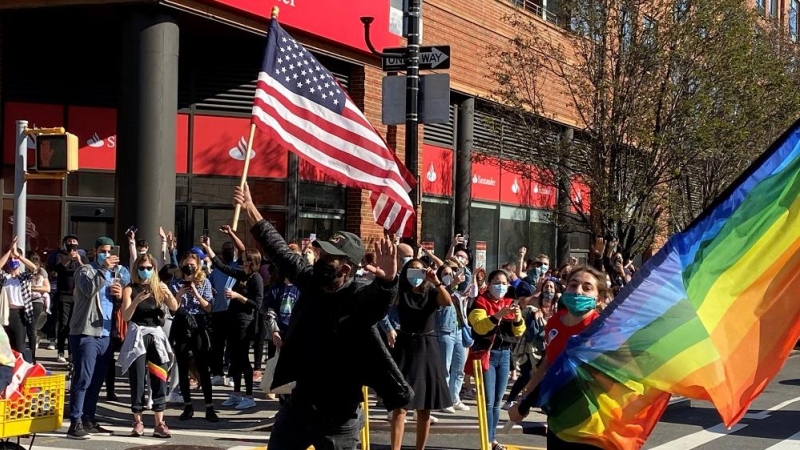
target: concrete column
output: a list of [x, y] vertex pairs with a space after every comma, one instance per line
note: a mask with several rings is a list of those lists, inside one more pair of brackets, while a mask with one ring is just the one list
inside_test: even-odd
[[[551, 266], [555, 266], [555, 264], [562, 264], [568, 261], [570, 253], [570, 231], [568, 228], [566, 219], [570, 212], [570, 201], [569, 197], [571, 188], [569, 179], [565, 174], [558, 181], [558, 195], [557, 208], [560, 226], [557, 228], [555, 261], [551, 261]], [[562, 141], [572, 141], [574, 138], [574, 130], [567, 126], [562, 132], [561, 137]], [[561, 161], [562, 168], [569, 161]]]
[[474, 141], [473, 137], [475, 105], [474, 97], [463, 101], [458, 107], [455, 167], [455, 191], [454, 195], [455, 207], [455, 233], [469, 234], [469, 216], [471, 196], [471, 155]]
[[152, 252], [161, 247], [157, 228], [162, 225], [166, 231], [174, 228], [176, 184], [175, 161], [176, 126], [178, 93], [179, 29], [176, 19], [161, 8], [140, 6], [128, 14], [123, 26], [122, 96], [118, 118], [118, 142], [116, 158], [115, 239], [122, 248], [123, 263], [127, 262], [127, 243], [124, 234], [130, 225], [138, 226], [137, 238], [148, 239]]

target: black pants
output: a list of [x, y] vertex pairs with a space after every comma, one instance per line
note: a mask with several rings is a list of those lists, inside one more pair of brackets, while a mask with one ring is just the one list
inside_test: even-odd
[[43, 303], [34, 302], [32, 303], [33, 311], [33, 317], [34, 322], [30, 324], [26, 324], [26, 332], [31, 353], [32, 362], [36, 363], [37, 338], [37, 332], [35, 328], [35, 322], [44, 309]]
[[207, 325], [204, 314], [195, 316], [198, 326], [197, 330], [187, 331], [184, 324], [176, 324], [177, 320], [173, 321], [171, 336], [175, 342], [174, 351], [178, 366], [180, 390], [185, 403], [191, 404], [191, 392], [189, 378], [189, 370], [193, 361], [199, 374], [205, 403], [208, 406], [212, 405], [212, 388], [209, 367], [210, 360], [209, 345], [209, 339], [206, 329]]
[[253, 386], [253, 369], [249, 359], [249, 354], [250, 344], [253, 338], [253, 325], [252, 321], [246, 321], [234, 320], [227, 324], [228, 334], [227, 340], [230, 349], [231, 361], [229, 374], [234, 383], [234, 392], [241, 392], [241, 382], [242, 376], [244, 376], [246, 395], [251, 397]]
[[136, 414], [144, 411], [146, 389], [145, 382], [148, 378], [152, 393], [153, 411], [157, 412], [165, 410], [168, 391], [168, 362], [162, 364], [156, 349], [155, 338], [151, 335], [145, 335], [143, 338], [146, 354], [139, 356], [129, 369], [129, 377], [131, 392], [131, 411]]
[[[534, 370], [535, 370], [531, 362], [530, 356], [521, 367], [519, 376], [513, 385], [508, 396], [508, 401], [516, 401], [519, 394], [531, 379]], [[533, 399], [538, 397], [539, 387], [537, 386], [531, 395], [534, 395]], [[539, 360], [536, 364], [537, 370], [540, 365], [542, 360]]]
[[563, 440], [559, 438], [548, 428], [547, 435], [547, 450], [595, 450], [599, 448], [595, 446], [587, 444], [572, 443]]
[[264, 346], [267, 341], [267, 337], [266, 316], [260, 313], [258, 313], [255, 320], [259, 321], [258, 331], [254, 338], [254, 370], [262, 371], [262, 364], [264, 364]]
[[28, 333], [28, 328], [33, 328], [32, 324], [28, 325], [26, 321], [24, 309], [9, 309], [8, 326], [4, 326], [4, 329], [9, 338], [9, 343], [12, 349], [24, 355], [28, 348], [26, 344], [26, 336]]
[[72, 315], [74, 300], [72, 296], [66, 296], [62, 294], [60, 297], [60, 302], [58, 314], [59, 314], [59, 319], [56, 333], [57, 341], [56, 345], [58, 354], [62, 355], [65, 353], [66, 343], [69, 336], [70, 328], [69, 326]]
[[227, 327], [229, 326], [228, 311], [220, 311], [218, 312], [213, 312], [211, 316], [212, 329], [211, 336], [211, 348], [209, 353], [210, 357], [209, 363], [210, 373], [217, 376], [224, 376], [224, 364], [226, 345], [229, 345], [227, 338], [228, 334]]
[[297, 402], [290, 397], [281, 407], [275, 419], [268, 445], [268, 450], [305, 450], [312, 444], [316, 450], [355, 450], [360, 440], [360, 432], [363, 425], [363, 414], [360, 407], [348, 417], [341, 419], [335, 419], [316, 411], [309, 405], [305, 405]]

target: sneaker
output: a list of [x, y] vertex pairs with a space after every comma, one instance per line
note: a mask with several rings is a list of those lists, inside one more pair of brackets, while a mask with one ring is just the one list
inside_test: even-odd
[[85, 440], [90, 438], [89, 433], [84, 429], [83, 425], [80, 421], [72, 422], [67, 433], [67, 439]]
[[219, 422], [219, 418], [215, 412], [213, 407], [206, 407], [206, 412], [205, 416], [206, 420], [210, 422], [215, 423]]
[[211, 377], [211, 382], [212, 386], [220, 386], [224, 385], [224, 380], [223, 376], [215, 375]]
[[67, 359], [65, 358], [63, 353], [59, 353], [57, 357], [57, 362], [62, 363], [67, 363]]
[[471, 408], [463, 403], [464, 402], [458, 401], [453, 406], [454, 409], [458, 411], [469, 411], [470, 409]]
[[502, 405], [502, 409], [504, 410], [508, 410], [512, 408], [516, 402], [512, 401], [507, 401]]
[[432, 415], [430, 415], [430, 423], [433, 424], [438, 423], [439, 421], [439, 419]]
[[153, 406], [154, 403], [152, 398], [148, 398], [146, 405], [143, 407], [147, 410], [152, 410]]
[[[414, 411], [409, 411], [407, 414], [407, 418], [412, 421], [416, 421], [416, 412]], [[439, 419], [435, 417], [435, 416], [431, 414], [430, 417], [430, 423], [433, 424], [438, 423]]]
[[141, 437], [144, 433], [144, 426], [142, 422], [134, 422], [132, 432], [131, 430], [130, 436], [133, 437]]
[[256, 403], [254, 399], [249, 397], [245, 397], [240, 399], [242, 400], [236, 405], [235, 409], [239, 410], [243, 410], [255, 407]]
[[55, 350], [56, 348], [56, 346], [54, 342], [52, 341], [50, 341], [47, 347], [47, 350]]
[[162, 422], [156, 425], [153, 433], [153, 437], [167, 439], [172, 437], [170, 432], [165, 422]]
[[113, 431], [106, 429], [102, 427], [96, 422], [83, 421], [83, 427], [88, 434], [92, 435], [107, 436], [113, 436]]
[[474, 389], [470, 389], [465, 391], [460, 396], [464, 399], [471, 400], [475, 400], [476, 398], [476, 393]]
[[450, 414], [455, 414], [456, 411], [455, 410], [453, 406], [449, 406], [451, 407], [444, 408], [439, 410], [440, 412]]
[[226, 407], [236, 406], [237, 405], [242, 401], [243, 397], [231, 394], [228, 399], [221, 404], [221, 406]]
[[173, 391], [169, 396], [167, 400], [168, 405], [169, 404], [183, 404], [184, 400], [182, 396], [179, 391]]

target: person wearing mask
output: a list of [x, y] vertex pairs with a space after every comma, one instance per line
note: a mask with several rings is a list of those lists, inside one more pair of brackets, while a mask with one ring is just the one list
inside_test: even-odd
[[180, 388], [184, 403], [184, 412], [179, 416], [179, 420], [190, 420], [194, 415], [194, 409], [191, 400], [191, 388], [189, 378], [192, 359], [199, 373], [199, 381], [202, 388], [205, 404], [205, 419], [213, 423], [220, 421], [213, 408], [212, 389], [209, 371], [209, 355], [210, 339], [208, 333], [208, 314], [212, 309], [213, 296], [211, 285], [202, 269], [201, 259], [196, 252], [187, 252], [180, 261], [181, 277], [173, 279], [169, 286], [179, 303], [178, 310], [173, 320], [170, 332], [170, 340], [175, 344], [174, 349], [178, 367]]
[[[0, 258], [0, 265], [3, 269], [0, 280], [2, 284], [2, 298], [1, 302], [5, 302], [1, 310], [8, 308], [8, 316], [1, 319], [5, 329], [10, 339], [10, 344], [12, 349], [24, 355], [28, 362], [35, 362], [35, 339], [30, 344], [30, 348], [26, 343], [26, 337], [34, 333], [35, 312], [31, 297], [31, 284], [36, 272], [37, 266], [32, 262], [23, 256], [17, 246], [17, 237], [12, 240], [10, 247]], [[24, 265], [27, 270], [22, 270]]]
[[401, 271], [397, 306], [400, 323], [400, 329], [395, 347], [394, 357], [401, 372], [415, 393], [414, 399], [407, 405], [394, 411], [391, 426], [392, 450], [400, 450], [402, 443], [407, 409], [417, 411], [416, 450], [424, 450], [430, 431], [430, 410], [435, 409], [442, 409], [452, 406], [445, 374], [444, 360], [441, 355], [435, 327], [436, 313], [439, 308], [452, 305], [450, 294], [433, 269], [426, 268], [423, 262], [418, 259], [412, 259]]
[[527, 277], [525, 277], [525, 281], [531, 286], [538, 286], [542, 277], [546, 276], [549, 270], [549, 257], [544, 254], [539, 254], [532, 264], [527, 267]]
[[[246, 183], [244, 188], [235, 187], [234, 203], [244, 209], [253, 236], [272, 262], [302, 292], [292, 312], [292, 322], [283, 343], [271, 387], [276, 388], [292, 382], [296, 383], [291, 396], [282, 406], [275, 419], [268, 448], [272, 450], [303, 449], [313, 445], [317, 448], [355, 450], [364, 420], [360, 405], [363, 400], [362, 387], [366, 385], [373, 388], [389, 410], [405, 406], [413, 394], [386, 350], [374, 326], [385, 314], [390, 303], [397, 293], [397, 272], [396, 249], [391, 236], [374, 243], [377, 264], [376, 279], [368, 285], [354, 281], [357, 264], [363, 259], [364, 251], [362, 240], [352, 233], [335, 232], [329, 240], [313, 242], [318, 255], [313, 266], [302, 256], [291, 252], [283, 238], [268, 221], [264, 220], [252, 201], [249, 188]], [[338, 381], [335, 390], [319, 379], [320, 370], [325, 370]]]
[[95, 242], [95, 261], [90, 264], [82, 265], [75, 274], [75, 289], [74, 308], [69, 327], [70, 331], [70, 347], [74, 370], [70, 388], [70, 426], [66, 437], [74, 439], [87, 439], [90, 434], [107, 435], [113, 434], [96, 423], [95, 414], [101, 387], [113, 357], [113, 349], [111, 345], [111, 336], [114, 302], [122, 298], [122, 287], [130, 282], [130, 277], [127, 269], [119, 265], [119, 257], [110, 253], [115, 242], [107, 237], [100, 237]]
[[[135, 265], [135, 261], [138, 257], [150, 252], [150, 247], [148, 241], [144, 239], [136, 239], [136, 232], [138, 231], [135, 227], [131, 227], [126, 233], [128, 240], [130, 260], [130, 266], [132, 269]], [[158, 261], [161, 266], [166, 265], [169, 261], [169, 245], [169, 240], [167, 235], [162, 227], [159, 227], [160, 243], [161, 243], [158, 256]]]
[[[227, 327], [230, 322], [228, 310], [230, 301], [226, 296], [226, 291], [234, 285], [236, 280], [221, 270], [213, 270], [208, 278], [214, 294], [214, 298], [211, 315], [211, 333], [210, 368], [212, 385], [225, 385], [224, 364], [226, 347], [230, 350], [227, 338]], [[221, 245], [221, 262], [232, 269], [238, 269], [240, 262], [236, 260], [236, 251], [232, 242], [228, 241]]]
[[120, 351], [120, 364], [123, 373], [128, 372], [131, 390], [131, 410], [135, 419], [131, 436], [138, 437], [144, 435], [143, 413], [145, 406], [145, 381], [148, 381], [155, 420], [153, 436], [159, 438], [170, 438], [171, 434], [164, 420], [164, 413], [168, 388], [168, 369], [174, 358], [166, 333], [162, 328], [169, 311], [176, 311], [178, 306], [176, 300], [165, 283], [161, 282], [156, 272], [157, 263], [153, 255], [146, 253], [137, 258], [134, 262], [135, 271], [132, 276], [132, 282], [123, 289], [122, 319], [129, 322], [129, 328]]
[[[516, 405], [509, 409], [510, 420], [519, 423], [529, 414], [530, 409], [538, 399], [535, 390], [544, 378], [550, 367], [565, 349], [569, 339], [585, 330], [599, 315], [596, 310], [598, 299], [607, 296], [610, 289], [605, 282], [605, 274], [592, 267], [577, 267], [569, 274], [566, 291], [560, 297], [565, 309], [560, 309], [548, 320], [545, 330], [547, 341], [547, 346], [544, 359], [522, 392], [522, 400]], [[592, 445], [571, 443], [563, 441], [548, 429], [547, 436], [547, 449], [564, 449], [577, 450], [598, 448]]]
[[503, 270], [496, 270], [488, 275], [489, 289], [475, 300], [469, 319], [473, 331], [474, 343], [470, 350], [472, 358], [468, 358], [466, 371], [473, 372], [471, 359], [480, 360], [482, 365], [486, 403], [489, 444], [493, 450], [506, 450], [496, 439], [496, 434], [503, 397], [508, 382], [512, 344], [525, 332], [525, 326], [518, 304], [506, 295], [509, 289], [508, 274]]
[[31, 281], [31, 301], [33, 308], [34, 326], [28, 328], [28, 332], [27, 337], [30, 344], [32, 360], [36, 363], [36, 352], [38, 345], [38, 333], [42, 328], [47, 319], [50, 314], [50, 295], [51, 287], [46, 270], [42, 266], [39, 254], [33, 251], [29, 251], [26, 255], [28, 259], [37, 268], [32, 270], [33, 274]]
[[67, 348], [66, 343], [70, 334], [70, 326], [74, 305], [74, 291], [75, 285], [74, 278], [75, 272], [82, 266], [90, 263], [85, 254], [81, 255], [79, 251], [79, 243], [76, 235], [67, 235], [63, 238], [64, 250], [58, 252], [53, 270], [56, 274], [56, 298], [58, 318], [56, 328], [56, 339], [57, 361], [61, 363], [66, 363], [65, 351]]
[[[231, 356], [230, 373], [234, 385], [233, 394], [221, 405], [228, 407], [233, 406], [240, 410], [248, 409], [257, 406], [253, 397], [253, 369], [249, 357], [250, 344], [254, 339], [257, 326], [257, 311], [261, 308], [264, 288], [263, 281], [258, 271], [261, 263], [261, 255], [259, 251], [254, 249], [245, 250], [242, 260], [242, 269], [231, 268], [220, 258], [216, 256], [211, 247], [210, 240], [207, 236], [202, 239], [203, 249], [209, 256], [215, 269], [234, 279], [235, 283], [224, 291], [225, 299], [230, 302], [228, 309], [228, 321], [225, 325], [226, 334]], [[245, 393], [243, 397], [241, 388], [242, 376], [245, 382]]]
[[456, 410], [466, 411], [471, 409], [460, 400], [460, 392], [464, 377], [464, 367], [466, 359], [466, 350], [463, 343], [462, 330], [466, 320], [466, 302], [464, 296], [456, 292], [457, 287], [463, 280], [463, 273], [459, 274], [459, 266], [452, 261], [448, 261], [439, 268], [437, 275], [447, 289], [451, 296], [451, 305], [439, 307], [436, 317], [436, 326], [437, 336], [444, 362], [445, 378], [453, 405], [440, 411], [454, 415]]

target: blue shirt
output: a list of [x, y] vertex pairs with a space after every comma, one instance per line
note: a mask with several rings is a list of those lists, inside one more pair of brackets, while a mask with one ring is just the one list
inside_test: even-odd
[[[114, 303], [120, 300], [110, 295], [110, 289], [114, 275], [114, 270], [118, 273], [121, 287], [127, 286], [130, 282], [130, 278], [129, 271], [123, 266], [118, 266], [113, 270], [100, 271], [104, 274], [105, 281], [105, 285], [99, 292], [101, 308], [103, 319], [103, 330], [100, 337], [107, 337], [111, 335], [111, 331], [113, 324], [113, 319]], [[95, 270], [100, 270], [100, 266], [96, 261], [91, 264]]]
[[[205, 314], [205, 311], [201, 308], [199, 300], [193, 294], [187, 293], [177, 299], [179, 303], [179, 310], [191, 315]], [[204, 279], [202, 285], [197, 289], [202, 298], [209, 302], [213, 302], [213, 298], [211, 285], [208, 279]], [[170, 286], [169, 287], [175, 296], [183, 285], [183, 280], [176, 278], [171, 281]]]
[[[211, 273], [208, 278], [213, 289], [214, 297], [213, 301], [212, 312], [221, 312], [227, 310], [230, 302], [230, 299], [225, 298], [225, 288], [231, 288], [235, 281], [234, 279], [215, 269]], [[239, 263], [235, 261], [227, 265], [232, 268], [239, 268]]]

